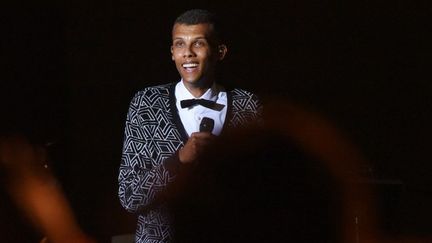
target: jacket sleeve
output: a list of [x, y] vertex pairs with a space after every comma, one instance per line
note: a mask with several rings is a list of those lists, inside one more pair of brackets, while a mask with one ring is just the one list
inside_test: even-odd
[[230, 127], [241, 127], [255, 125], [261, 126], [263, 123], [263, 106], [259, 98], [254, 94], [250, 92], [240, 89], [236, 89], [232, 91], [233, 95], [233, 116], [230, 122]]
[[[141, 114], [146, 114], [145, 109], [151, 109], [150, 105], [143, 101], [143, 97], [146, 91], [141, 91], [135, 95], [130, 104], [126, 119], [125, 127], [124, 140], [118, 179], [119, 185], [119, 198], [123, 207], [130, 212], [137, 212], [145, 209], [154, 204], [161, 195], [169, 183], [174, 180], [176, 174], [180, 164], [177, 153], [175, 153], [169, 157], [154, 159], [154, 152], [149, 149], [154, 142], [151, 138], [151, 127], [156, 125], [154, 122], [146, 120], [146, 116]], [[159, 165], [156, 161], [162, 161]]]
[[253, 94], [251, 99], [252, 99], [254, 106], [253, 105], [255, 120], [256, 124], [261, 125], [263, 124], [263, 106], [261, 100], [254, 94]]

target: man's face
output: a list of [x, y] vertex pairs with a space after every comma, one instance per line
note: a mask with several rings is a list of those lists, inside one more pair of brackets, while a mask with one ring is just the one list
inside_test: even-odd
[[175, 24], [172, 33], [172, 47], [171, 45], [172, 60], [175, 61], [176, 67], [180, 75], [187, 86], [201, 87], [210, 85], [214, 80], [214, 73], [216, 62], [224, 57], [226, 50], [225, 46], [217, 48], [211, 38], [212, 34], [212, 26], [208, 24], [187, 25], [183, 24]]

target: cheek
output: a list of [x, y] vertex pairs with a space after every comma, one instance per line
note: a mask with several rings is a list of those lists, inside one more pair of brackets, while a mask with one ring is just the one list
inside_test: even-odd
[[207, 63], [211, 62], [212, 58], [211, 52], [205, 51], [201, 52], [198, 54], [197, 52], [197, 54], [200, 58], [203, 61]]
[[180, 59], [182, 55], [181, 52], [177, 51], [172, 51], [171, 54], [172, 60], [175, 61]]
[[172, 61], [174, 61], [176, 64], [177, 66], [180, 62], [180, 59], [178, 54], [174, 53], [173, 53], [171, 57]]

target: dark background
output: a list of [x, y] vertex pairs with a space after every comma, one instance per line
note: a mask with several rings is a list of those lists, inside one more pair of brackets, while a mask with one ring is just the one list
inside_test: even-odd
[[430, 228], [432, 193], [432, 169], [429, 149], [431, 133], [430, 122], [432, 116], [430, 97], [432, 86], [427, 68], [430, 66], [431, 51], [430, 46], [431, 14], [426, 2], [353, 0], [347, 1], [287, 1], [283, 3], [239, 1], [158, 1], [46, 1], [3, 3], [1, 41], [3, 47], [1, 84], [2, 130], [23, 130], [38, 142], [56, 142], [52, 147], [53, 165], [82, 226], [90, 234], [104, 240], [116, 234], [134, 231], [135, 219], [120, 207], [117, 196], [117, 176], [122, 144], [124, 120], [129, 102], [134, 92], [146, 86], [179, 80], [169, 52], [171, 24], [178, 14], [189, 8], [205, 8], [219, 13], [226, 23], [229, 48], [228, 56], [222, 67], [224, 81], [250, 90], [264, 97], [283, 97], [331, 120], [359, 147], [369, 162], [368, 174], [376, 178], [394, 180], [403, 183], [403, 196], [397, 199], [398, 207], [393, 216], [402, 223], [400, 233], [408, 235], [427, 235]]

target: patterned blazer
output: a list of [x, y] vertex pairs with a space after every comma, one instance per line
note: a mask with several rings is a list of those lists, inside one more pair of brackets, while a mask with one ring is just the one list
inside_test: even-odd
[[[122, 206], [130, 212], [139, 214], [136, 232], [136, 242], [170, 242], [173, 236], [173, 232], [170, 226], [170, 216], [165, 203], [160, 201], [160, 196], [175, 179], [180, 164], [176, 151], [184, 145], [187, 140], [187, 134], [180, 120], [175, 103], [174, 91], [176, 83], [168, 84], [150, 87], [136, 93], [130, 104], [126, 120], [123, 148], [118, 180], [119, 184], [119, 196]], [[241, 126], [261, 119], [261, 104], [255, 95], [247, 91], [239, 89], [227, 90], [228, 102], [227, 116], [224, 125], [224, 129]]]

